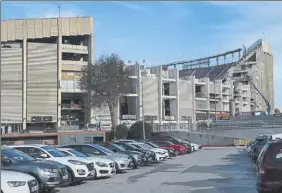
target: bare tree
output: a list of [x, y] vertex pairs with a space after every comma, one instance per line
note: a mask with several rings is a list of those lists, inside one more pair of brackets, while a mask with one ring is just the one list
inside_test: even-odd
[[91, 94], [91, 102], [92, 106], [99, 107], [103, 104], [107, 104], [109, 108], [111, 118], [112, 126], [114, 133], [116, 128], [117, 122], [116, 124], [117, 117], [115, 112], [118, 105], [120, 96], [125, 93], [127, 93], [128, 74], [125, 68], [125, 64], [123, 60], [116, 54], [115, 53], [108, 55], [101, 55], [96, 62], [92, 65], [85, 66], [82, 70], [83, 71], [82, 76], [79, 82], [82, 90], [88, 91], [88, 94]]

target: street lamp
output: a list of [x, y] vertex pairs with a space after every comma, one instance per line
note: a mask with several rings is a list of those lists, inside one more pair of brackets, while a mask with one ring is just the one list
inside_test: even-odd
[[[143, 82], [144, 84], [143, 80], [144, 82], [143, 78], [143, 74], [142, 70], [143, 70], [140, 65], [139, 64], [139, 69], [141, 72], [141, 90], [142, 94], [141, 92], [142, 99], [140, 108], [141, 106], [142, 108], [142, 126], [143, 136], [143, 140], [147, 139], [146, 138], [145, 129], [145, 124], [144, 109], [144, 87]], [[142, 61], [145, 62], [145, 60]], [[137, 61], [136, 64], [138, 64]]]

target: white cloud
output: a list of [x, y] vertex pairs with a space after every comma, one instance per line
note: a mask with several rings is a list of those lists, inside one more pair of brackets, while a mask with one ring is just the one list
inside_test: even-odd
[[243, 43], [249, 46], [257, 39], [262, 38], [268, 42], [269, 42], [272, 48], [274, 59], [274, 79], [275, 101], [275, 106], [282, 109], [282, 103], [280, 100], [282, 97], [282, 83], [281, 85], [282, 77], [281, 75], [282, 71], [282, 34], [282, 2], [208, 2], [215, 6], [218, 6], [229, 10], [239, 16], [237, 18], [233, 18], [225, 24], [209, 26], [203, 26], [203, 28], [207, 30], [209, 29], [215, 32], [214, 40], [217, 40], [221, 51], [228, 49], [232, 49], [238, 47], [242, 47]]

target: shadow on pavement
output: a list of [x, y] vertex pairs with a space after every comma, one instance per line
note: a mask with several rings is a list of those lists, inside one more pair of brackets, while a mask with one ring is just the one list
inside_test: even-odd
[[192, 193], [257, 193], [255, 183], [256, 183], [255, 172], [255, 166], [249, 158], [243, 149], [235, 154], [230, 154], [225, 157], [221, 159], [221, 165], [205, 166], [200, 166], [196, 165], [189, 168], [180, 173], [190, 173], [191, 175], [202, 174], [211, 174], [215, 177], [208, 178], [204, 180], [199, 180], [183, 182], [173, 182], [171, 183], [167, 182], [162, 185], [187, 186], [187, 189], [195, 189], [190, 191]]

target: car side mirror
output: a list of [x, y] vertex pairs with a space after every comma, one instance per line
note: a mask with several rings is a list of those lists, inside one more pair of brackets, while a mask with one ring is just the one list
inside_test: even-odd
[[40, 158], [48, 158], [48, 155], [44, 153], [42, 153], [41, 155], [40, 153]]

